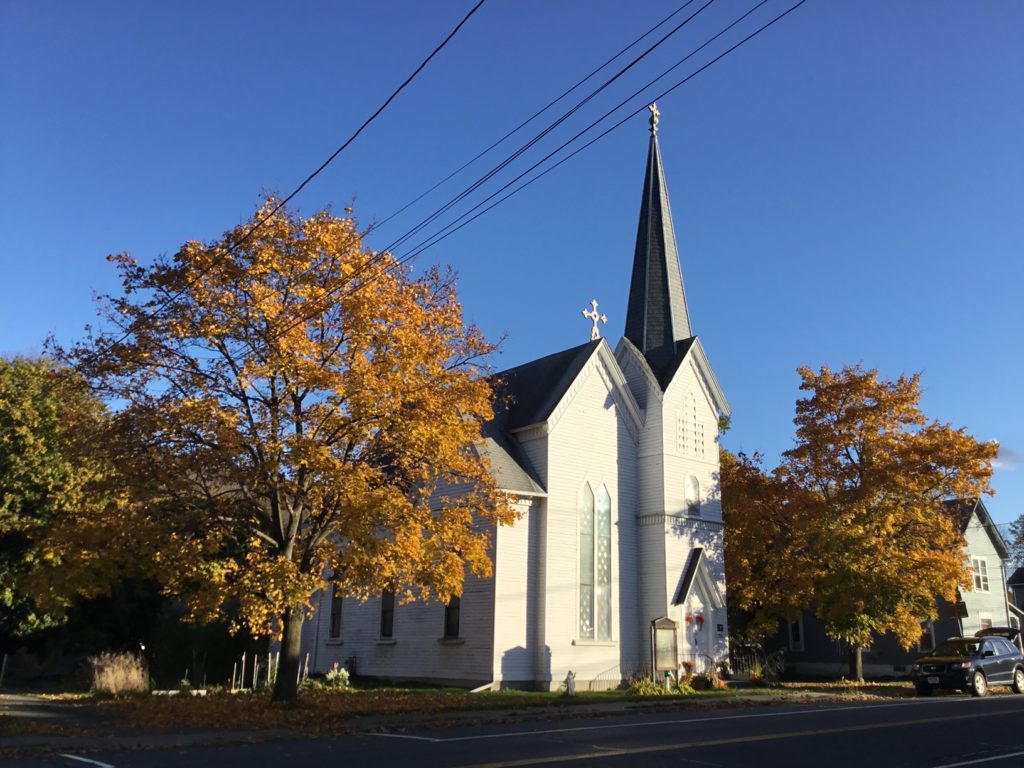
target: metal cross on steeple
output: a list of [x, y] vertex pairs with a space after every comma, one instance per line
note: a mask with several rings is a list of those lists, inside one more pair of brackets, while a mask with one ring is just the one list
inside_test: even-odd
[[649, 120], [651, 135], [656, 135], [660, 113], [658, 109], [657, 104], [652, 102], [647, 108], [651, 112], [651, 116]]
[[587, 309], [582, 310], [582, 315], [592, 321], [591, 340], [596, 340], [600, 338], [598, 322], [606, 323], [607, 319], [606, 315], [597, 313], [598, 301], [595, 299], [591, 301], [592, 310], [588, 311]]

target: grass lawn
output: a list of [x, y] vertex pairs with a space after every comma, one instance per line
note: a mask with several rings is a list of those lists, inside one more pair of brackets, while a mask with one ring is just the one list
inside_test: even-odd
[[845, 699], [895, 698], [914, 695], [909, 682], [871, 682], [859, 685], [845, 681], [786, 682], [775, 688], [749, 687], [702, 691], [685, 695], [639, 696], [627, 690], [579, 692], [572, 699], [558, 693], [515, 691], [472, 693], [462, 689], [446, 688], [378, 686], [338, 690], [302, 690], [296, 706], [272, 704], [268, 693], [241, 693], [213, 692], [205, 696], [142, 696], [108, 699], [79, 694], [50, 694], [45, 697], [61, 702], [68, 716], [62, 719], [33, 719], [0, 717], [0, 736], [36, 734], [99, 736], [115, 732], [148, 731], [206, 731], [213, 730], [258, 731], [276, 730], [313, 735], [341, 734], [354, 730], [353, 719], [359, 717], [396, 718], [398, 726], [404, 714], [429, 715], [432, 723], [443, 724], [453, 712], [479, 712], [482, 717], [504, 717], [498, 711], [522, 715], [571, 717], [576, 707], [592, 704], [615, 703], [686, 708], [717, 708], [749, 705], [751, 697], [756, 697], [764, 704], [808, 694], [823, 694]]

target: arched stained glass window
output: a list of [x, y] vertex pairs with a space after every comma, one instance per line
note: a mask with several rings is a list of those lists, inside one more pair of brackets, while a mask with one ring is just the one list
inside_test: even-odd
[[579, 637], [583, 639], [610, 640], [612, 635], [611, 584], [611, 498], [603, 484], [595, 495], [588, 483], [581, 490], [578, 502], [579, 510]]

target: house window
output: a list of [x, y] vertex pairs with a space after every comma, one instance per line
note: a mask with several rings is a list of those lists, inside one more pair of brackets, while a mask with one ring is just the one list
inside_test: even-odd
[[579, 638], [593, 640], [610, 640], [612, 620], [611, 598], [611, 500], [606, 488], [602, 485], [595, 496], [588, 483], [581, 491], [578, 503], [579, 515]]
[[340, 592], [337, 585], [333, 585], [330, 607], [329, 639], [338, 639], [341, 637], [342, 623], [342, 612], [343, 596]]
[[460, 619], [461, 599], [457, 596], [453, 596], [445, 607], [444, 614], [444, 633], [443, 637], [446, 639], [454, 639], [459, 638], [460, 626]]
[[394, 609], [394, 592], [387, 590], [382, 593], [381, 600], [380, 629], [380, 638], [393, 638]]
[[688, 476], [686, 483], [686, 488], [685, 492], [686, 502], [686, 510], [689, 515], [696, 516], [700, 516], [700, 489], [698, 479], [694, 476]]
[[789, 623], [789, 649], [792, 651], [804, 651], [804, 630], [802, 618], [802, 614], [800, 614], [795, 622]]
[[929, 620], [921, 622], [921, 628], [922, 632], [919, 639], [918, 648], [920, 652], [927, 652], [933, 650], [935, 646], [934, 631], [934, 625], [932, 621]]
[[990, 629], [993, 625], [991, 614], [985, 613], [979, 613], [980, 630]]
[[983, 558], [974, 558], [972, 561], [974, 584], [975, 591], [985, 592], [989, 592], [989, 579], [987, 569], [987, 561]]

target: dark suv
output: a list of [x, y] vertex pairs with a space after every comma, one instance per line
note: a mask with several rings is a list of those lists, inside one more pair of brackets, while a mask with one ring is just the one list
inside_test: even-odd
[[930, 695], [935, 689], [954, 689], [971, 692], [975, 696], [985, 696], [990, 685], [1010, 685], [1016, 693], [1024, 693], [1024, 659], [1019, 649], [1005, 638], [996, 636], [965, 638], [951, 638], [940, 644], [929, 654], [917, 660], [912, 668], [912, 679], [919, 695]]

